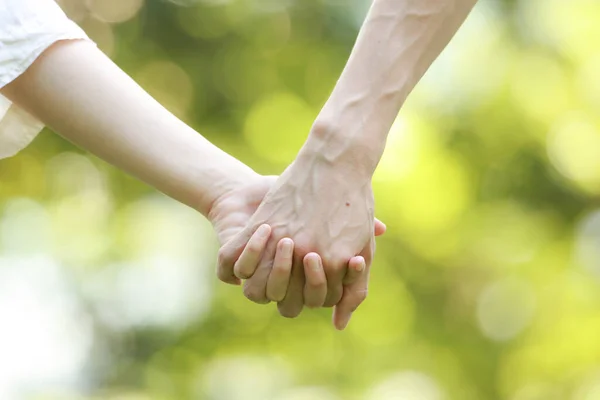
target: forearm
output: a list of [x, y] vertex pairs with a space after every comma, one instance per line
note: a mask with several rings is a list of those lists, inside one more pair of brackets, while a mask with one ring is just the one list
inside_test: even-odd
[[205, 215], [215, 199], [253, 174], [252, 170], [214, 146], [170, 113], [159, 104], [94, 46], [85, 41], [57, 43], [49, 49], [20, 77], [4, 88], [2, 92], [14, 102], [27, 110], [70, 141], [155, 187], [170, 196], [200, 211]]
[[305, 148], [316, 149], [332, 162], [339, 160], [357, 163], [369, 173], [373, 172], [383, 152], [388, 132], [406, 98], [464, 21], [477, 0], [374, 0], [347, 64], [336, 86], [317, 119]]

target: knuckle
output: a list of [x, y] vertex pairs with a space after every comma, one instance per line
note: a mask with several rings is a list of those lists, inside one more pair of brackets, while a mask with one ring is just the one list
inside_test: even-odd
[[323, 258], [323, 262], [328, 264], [329, 265], [334, 265], [338, 266], [343, 264], [343, 259], [342, 261], [338, 254], [344, 254], [339, 251], [334, 249], [327, 249], [327, 250], [323, 252], [322, 256]]
[[285, 296], [285, 293], [281, 293], [276, 291], [271, 291], [273, 292], [268, 293], [267, 296], [269, 300], [275, 302], [279, 302], [283, 300]]
[[245, 269], [243, 264], [236, 264], [234, 271], [236, 276], [241, 279], [248, 279], [252, 276], [252, 272], [250, 272]]
[[307, 285], [312, 289], [321, 290], [321, 289], [325, 289], [327, 288], [327, 284], [326, 280], [322, 277], [318, 277], [317, 279], [314, 279], [307, 281]]
[[229, 271], [220, 265], [218, 265], [215, 272], [218, 279], [222, 281], [227, 283], [228, 282], [233, 278], [233, 274]]
[[356, 301], [356, 307], [365, 301], [367, 301], [366, 300], [368, 296], [368, 290], [366, 289], [358, 291], [355, 293], [354, 298]]
[[227, 252], [226, 249], [222, 248], [218, 251], [217, 256], [217, 262], [219, 267], [221, 267], [225, 265], [229, 261], [229, 257]]
[[285, 318], [295, 318], [299, 316], [301, 312], [302, 308], [300, 305], [300, 307], [296, 306], [283, 306], [279, 307], [279, 314]]
[[296, 254], [298, 254], [303, 257], [307, 254], [313, 251], [314, 247], [308, 240], [304, 240], [300, 238], [295, 240], [295, 242], [294, 249]]
[[243, 289], [243, 293], [246, 298], [251, 301], [259, 304], [263, 304], [269, 301], [268, 300], [265, 296], [265, 293], [259, 289], [251, 285], [246, 284]]
[[247, 252], [248, 252], [254, 255], [259, 253], [262, 252], [263, 248], [263, 244], [259, 242], [255, 241], [252, 241], [247, 244]]
[[235, 276], [240, 279], [246, 280], [252, 277], [252, 274], [251, 274], [241, 270], [236, 272]]
[[291, 270], [291, 265], [286, 263], [282, 263], [276, 262], [273, 265], [271, 274], [274, 274], [278, 276], [285, 275], [289, 274]]
[[223, 282], [226, 283], [227, 283], [231, 280], [231, 276], [227, 274], [225, 274], [222, 270], [218, 269], [216, 274], [218, 279]]
[[320, 303], [315, 300], [316, 301], [307, 301], [305, 305], [307, 305], [305, 306], [310, 309], [314, 309], [321, 308], [322, 307], [322, 303]]
[[328, 308], [334, 307], [334, 306], [338, 303], [331, 299], [328, 299], [324, 302], [323, 307]]
[[305, 296], [305, 305], [309, 308], [313, 309], [322, 307], [324, 305], [325, 297], [324, 295], [320, 295], [316, 294], [313, 296]]

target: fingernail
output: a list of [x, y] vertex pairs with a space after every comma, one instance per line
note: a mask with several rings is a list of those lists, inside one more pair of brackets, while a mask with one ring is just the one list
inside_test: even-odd
[[321, 268], [320, 261], [319, 263], [319, 258], [315, 256], [311, 257], [309, 257], [308, 264], [309, 262], [309, 267], [314, 271], [319, 271]]
[[341, 325], [340, 330], [344, 330], [348, 325], [352, 315], [350, 314], [342, 321]]
[[262, 225], [258, 228], [257, 233], [258, 235], [263, 238], [268, 237], [270, 234], [270, 226], [268, 225]]
[[364, 271], [366, 267], [365, 262], [360, 262], [357, 268], [358, 273], [359, 272], [363, 272]]
[[282, 245], [281, 249], [282, 251], [284, 256], [288, 257], [292, 255], [293, 251], [293, 243], [291, 239], [284, 239]]

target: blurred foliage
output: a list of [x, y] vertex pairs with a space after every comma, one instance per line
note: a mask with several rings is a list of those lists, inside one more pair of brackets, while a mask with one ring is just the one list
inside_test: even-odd
[[[378, 216], [388, 224], [388, 233], [379, 240], [368, 299], [344, 333], [335, 332], [330, 324], [330, 310], [305, 311], [296, 321], [280, 318], [273, 306], [259, 306], [246, 301], [239, 289], [219, 284], [212, 273], [217, 246], [209, 225], [199, 216], [46, 131], [19, 156], [0, 162], [0, 397], [45, 400], [97, 399], [140, 400], [203, 399], [211, 400], [404, 399], [600, 400], [600, 3], [596, 0], [482, 0], [463, 28], [424, 79], [401, 112], [389, 136], [388, 145], [374, 179]], [[127, 72], [163, 104], [215, 143], [262, 173], [278, 174], [294, 157], [344, 65], [369, 2], [365, 0], [61, 0], [64, 10]]]

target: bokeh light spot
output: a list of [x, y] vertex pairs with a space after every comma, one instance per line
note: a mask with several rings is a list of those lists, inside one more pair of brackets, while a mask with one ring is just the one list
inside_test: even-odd
[[186, 113], [190, 107], [194, 96], [194, 87], [191, 78], [183, 68], [171, 61], [165, 60], [160, 60], [151, 62], [145, 65], [135, 76], [138, 83], [171, 112], [180, 118], [185, 119]]
[[514, 279], [509, 279], [496, 282], [484, 289], [479, 299], [477, 310], [477, 320], [484, 335], [493, 340], [498, 341], [505, 341], [513, 338], [523, 331], [530, 322], [535, 310], [535, 297], [528, 285], [522, 281]]
[[116, 41], [114, 33], [110, 24], [94, 18], [87, 18], [80, 23], [81, 28], [84, 30], [91, 40], [95, 42], [99, 49], [109, 57], [113, 56], [115, 49]]
[[596, 210], [583, 217], [576, 230], [576, 253], [579, 264], [583, 266], [587, 270], [593, 273], [600, 279], [600, 210]]
[[217, 359], [207, 366], [203, 381], [204, 385], [198, 390], [205, 395], [197, 398], [205, 397], [215, 400], [262, 400], [274, 397], [289, 386], [290, 382], [289, 372], [286, 365], [277, 359], [262, 358], [249, 356], [236, 357]]
[[552, 163], [561, 174], [568, 178], [579, 187], [591, 193], [600, 193], [600, 130], [595, 122], [586, 114], [578, 112], [569, 114], [555, 124], [548, 139], [548, 154]]
[[235, 21], [236, 12], [240, 8], [232, 6], [229, 6], [229, 2], [223, 1], [213, 3], [208, 6], [198, 6], [190, 8], [181, 8], [177, 10], [177, 18], [182, 28], [192, 37], [206, 39], [217, 39], [228, 33]]
[[280, 92], [265, 97], [253, 107], [247, 117], [244, 132], [246, 139], [255, 151], [269, 161], [280, 163], [289, 163], [297, 153], [308, 136], [313, 121], [316, 115], [312, 109], [300, 98], [289, 92]]
[[433, 378], [420, 372], [414, 371], [404, 371], [395, 374], [387, 378], [383, 381], [375, 386], [367, 397], [368, 400], [395, 400], [399, 399], [406, 400], [443, 400], [445, 397], [441, 389]]
[[85, 0], [88, 7], [95, 17], [102, 21], [110, 23], [121, 23], [131, 19], [138, 13], [144, 4], [144, 0]]
[[469, 175], [461, 159], [453, 154], [444, 150], [440, 143], [439, 133], [424, 121], [412, 114], [406, 113], [404, 117], [398, 120], [392, 129], [386, 149], [374, 177], [376, 188], [383, 194], [378, 202], [379, 209], [392, 218], [391, 222], [400, 228], [415, 232], [434, 232], [442, 230], [455, 221], [467, 208], [471, 200], [471, 188]]

